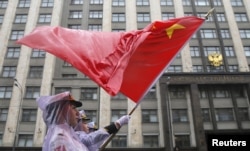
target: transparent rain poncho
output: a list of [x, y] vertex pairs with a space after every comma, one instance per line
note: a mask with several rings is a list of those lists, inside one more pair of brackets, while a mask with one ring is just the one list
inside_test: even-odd
[[74, 120], [76, 125], [76, 119], [77, 115], [72, 114], [77, 113], [73, 107], [72, 109], [72, 103], [74, 103], [74, 101], [64, 100], [56, 100], [61, 98], [65, 99], [65, 97], [70, 93], [66, 93], [58, 94], [63, 96], [44, 96], [37, 99], [38, 104], [41, 109], [42, 109], [43, 113], [43, 119], [46, 124], [48, 128], [48, 130], [44, 140], [42, 151], [88, 151], [87, 147], [83, 144], [80, 141], [73, 128], [71, 127], [75, 126], [74, 124]]
[[101, 128], [95, 131], [87, 133], [88, 132], [83, 131], [82, 125], [84, 121], [80, 120], [75, 128], [76, 133], [78, 136], [80, 140], [84, 145], [88, 147], [89, 151], [98, 151], [101, 146], [105, 140], [109, 137], [110, 134], [103, 128]]

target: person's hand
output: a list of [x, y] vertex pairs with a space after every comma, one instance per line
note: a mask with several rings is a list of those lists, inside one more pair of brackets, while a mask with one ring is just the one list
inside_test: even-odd
[[125, 115], [121, 117], [115, 122], [118, 123], [120, 127], [121, 127], [126, 124], [128, 124], [130, 117], [130, 115]]

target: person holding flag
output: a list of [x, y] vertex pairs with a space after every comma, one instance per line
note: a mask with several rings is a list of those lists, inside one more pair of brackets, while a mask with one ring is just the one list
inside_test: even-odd
[[45, 123], [48, 128], [47, 134], [46, 134], [42, 148], [42, 151], [89, 151], [87, 147], [83, 144], [80, 141], [73, 128], [77, 125], [77, 118], [79, 115], [79, 111], [75, 108], [82, 106], [82, 103], [78, 101], [75, 101], [71, 95], [70, 92], [65, 92], [50, 96], [42, 96], [40, 97], [36, 100], [39, 107], [43, 112], [43, 119]]
[[79, 118], [77, 126], [74, 128], [76, 132], [76, 133], [79, 137], [80, 141], [90, 150], [88, 151], [98, 151], [100, 147], [103, 143], [110, 135], [111, 134], [116, 133], [123, 125], [128, 124], [130, 117], [129, 115], [125, 115], [120, 118], [113, 123], [109, 125], [92, 132], [89, 131], [89, 129], [88, 124], [90, 120], [86, 115], [83, 109], [82, 111], [79, 111]]

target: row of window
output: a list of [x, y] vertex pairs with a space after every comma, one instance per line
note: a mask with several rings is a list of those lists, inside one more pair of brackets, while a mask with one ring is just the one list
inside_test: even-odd
[[[249, 20], [246, 13], [234, 13], [236, 22], [249, 22]], [[112, 18], [112, 22], [125, 22], [125, 13], [113, 13]], [[148, 13], [138, 13], [137, 16], [137, 21], [140, 22], [150, 22], [150, 14]], [[50, 23], [51, 21], [51, 14], [40, 14], [38, 18], [38, 23]], [[15, 17], [14, 23], [21, 23], [25, 24], [27, 21], [27, 14], [17, 14]], [[96, 19], [101, 19], [103, 18], [103, 14], [102, 11], [90, 11], [89, 14], [89, 18]], [[82, 11], [78, 11], [74, 10], [76, 11], [70, 11], [69, 18], [79, 19], [82, 18]], [[168, 12], [163, 12], [162, 15], [162, 20], [166, 20], [170, 19], [175, 18], [175, 17], [174, 13]], [[217, 21], [220, 22], [226, 22], [226, 18], [224, 13], [216, 13]], [[0, 23], [3, 23], [3, 15], [0, 14]], [[194, 15], [191, 13], [185, 13], [185, 16], [189, 16]], [[197, 16], [204, 17], [205, 15], [205, 13], [200, 13], [202, 14], [197, 13], [200, 14]], [[213, 17], [209, 17], [209, 22], [213, 21]]]
[[[32, 134], [20, 134], [18, 135], [17, 146], [20, 147], [32, 147], [33, 145], [33, 140], [34, 135]], [[151, 135], [143, 135], [143, 147], [147, 148], [150, 147], [159, 147], [159, 137], [156, 133], [155, 135], [149, 134]], [[111, 145], [113, 147], [127, 147], [127, 137], [128, 136], [119, 134], [115, 136], [112, 138]], [[0, 146], [2, 146], [2, 144], [3, 134], [0, 134]]]
[[[235, 114], [233, 108], [215, 108], [214, 113], [215, 111], [215, 120], [219, 122], [234, 121], [236, 120]], [[189, 121], [188, 116], [187, 109], [173, 109], [172, 112], [172, 117], [173, 122], [187, 122]], [[238, 108], [238, 113], [239, 117], [238, 117], [240, 121], [249, 121], [250, 119], [249, 112], [248, 108]], [[203, 108], [202, 111], [202, 117], [204, 122], [211, 122], [211, 113], [210, 109], [206, 108]]]
[[[200, 31], [202, 39], [207, 39], [218, 38], [217, 33], [216, 35], [216, 30], [214, 29], [200, 29]], [[10, 40], [17, 40], [23, 37], [24, 33], [24, 30], [12, 30], [10, 37]], [[250, 39], [250, 29], [241, 29], [239, 30], [240, 36], [243, 39]], [[227, 29], [222, 29], [220, 30], [221, 34], [221, 37], [224, 38], [231, 38], [230, 33], [231, 32]], [[196, 38], [195, 34], [193, 38]]]
[[[30, 0], [20, 0], [18, 6], [20, 8], [25, 8], [30, 7]], [[194, 5], [195, 4], [197, 6], [210, 6], [209, 1], [207, 0], [198, 0], [200, 1], [195, 1]], [[42, 0], [41, 7], [53, 7], [53, 0]], [[125, 0], [112, 0], [112, 6], [125, 6]], [[136, 3], [137, 6], [149, 6], [149, 0], [137, 0]], [[173, 0], [161, 0], [160, 3], [161, 6], [173, 6]], [[231, 5], [234, 6], [244, 6], [243, 1], [241, 0], [231, 0]], [[8, 1], [6, 0], [4, 0], [0, 2], [0, 8], [6, 8], [8, 3]], [[79, 4], [83, 4], [83, 0], [72, 0], [71, 3], [71, 4], [75, 5]], [[90, 3], [91, 4], [103, 4], [103, 0], [91, 0]], [[216, 6], [222, 6], [222, 4], [221, 0], [214, 0], [213, 3]], [[189, 6], [191, 5], [191, 1], [189, 0], [183, 0], [183, 5], [185, 6]]]
[[[244, 88], [239, 86], [234, 86], [234, 88], [232, 89], [228, 87], [222, 86], [204, 86], [200, 87], [199, 88], [199, 97], [200, 99], [207, 98], [210, 94], [212, 98], [230, 98], [233, 96], [236, 98], [246, 98], [246, 95], [244, 91]], [[183, 86], [169, 86], [169, 94], [171, 99], [186, 99], [186, 88]]]
[[[220, 67], [216, 67], [209, 65], [208, 64], [204, 70], [204, 65], [193, 65], [191, 70], [193, 70], [191, 71], [195, 73], [206, 72], [240, 72], [239, 67], [238, 65], [228, 65], [228, 70], [226, 71], [223, 65], [219, 66]], [[168, 73], [179, 73], [183, 72], [183, 68], [182, 65], [170, 65], [165, 72]]]
[[[216, 121], [221, 122], [230, 121], [234, 121], [236, 120], [235, 113], [233, 109], [234, 108], [214, 108], [215, 116]], [[142, 123], [157, 123], [158, 121], [157, 110], [155, 109], [142, 109]], [[187, 109], [172, 109], [172, 121], [175, 123], [184, 122], [189, 122], [188, 113]], [[37, 109], [23, 109], [22, 112], [21, 121], [24, 122], [35, 122], [36, 120]], [[250, 119], [249, 112], [248, 108], [244, 107], [240, 108], [238, 108], [238, 117], [240, 121], [249, 121]], [[111, 121], [116, 121], [120, 117], [127, 114], [127, 110], [112, 110], [111, 113]], [[209, 108], [202, 108], [201, 112], [202, 116], [204, 122], [211, 122], [211, 112]], [[97, 122], [97, 111], [93, 110], [85, 110], [86, 114], [91, 120], [92, 121]], [[7, 108], [0, 108], [0, 122], [4, 122], [7, 120], [8, 110]]]
[[[210, 54], [214, 53], [218, 53], [221, 54], [221, 51], [219, 46], [206, 46], [202, 47], [202, 50], [197, 46], [190, 46], [190, 56], [193, 57], [200, 57], [201, 55], [201, 51], [205, 51], [204, 52], [204, 56], [206, 56], [206, 57]], [[6, 58], [19, 58], [20, 54], [20, 47], [8, 47], [7, 49]], [[42, 50], [33, 49], [31, 56], [31, 58], [44, 58], [46, 52]], [[229, 57], [235, 57], [235, 51], [233, 47], [231, 46], [227, 46], [223, 47], [223, 51], [224, 51], [226, 56]], [[243, 47], [245, 54], [246, 57], [250, 57], [250, 46], [245, 46]], [[65, 62], [64, 65], [65, 66], [71, 66], [69, 63]], [[180, 54], [177, 56], [180, 57]]]
[[[30, 0], [19, 0], [18, 7], [21, 8], [25, 8], [30, 7]], [[41, 7], [53, 7], [54, 3], [54, 0], [42, 0], [41, 5]], [[209, 0], [198, 0], [193, 3], [197, 6], [210, 6], [210, 4]], [[148, 6], [150, 5], [149, 0], [136, 0], [136, 5], [139, 6]], [[112, 0], [112, 6], [125, 6], [125, 0]], [[173, 6], [173, 0], [161, 0], [160, 2], [161, 6]], [[242, 0], [231, 0], [231, 5], [234, 6], [244, 6], [244, 4]], [[0, 1], [0, 8], [7, 8], [8, 2], [7, 0], [4, 0]], [[84, 0], [71, 0], [71, 4], [74, 5], [83, 4], [84, 2]], [[103, 0], [90, 0], [90, 4], [103, 4]], [[190, 6], [192, 1], [190, 0], [182, 0], [184, 6]], [[213, 3], [216, 6], [221, 6], [222, 4], [221, 0], [214, 0]]]
[[[18, 6], [16, 7], [21, 8], [29, 8], [31, 3], [31, 0], [19, 0]], [[53, 7], [54, 5], [54, 0], [42, 0], [41, 3], [41, 7]], [[8, 0], [1, 0], [0, 3], [0, 8], [7, 8], [8, 4]]]

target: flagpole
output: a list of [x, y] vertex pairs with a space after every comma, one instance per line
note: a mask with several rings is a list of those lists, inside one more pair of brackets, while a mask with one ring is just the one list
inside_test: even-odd
[[215, 9], [216, 8], [213, 8], [209, 10], [205, 16], [206, 21], [211, 14], [212, 14]]
[[[117, 132], [110, 135], [109, 137], [102, 145], [99, 149], [99, 151], [103, 151], [103, 150], [113, 138], [119, 130], [121, 128], [119, 128]], [[140, 103], [140, 101], [139, 101], [130, 112], [128, 115], [132, 115], [132, 114], [138, 106]]]

